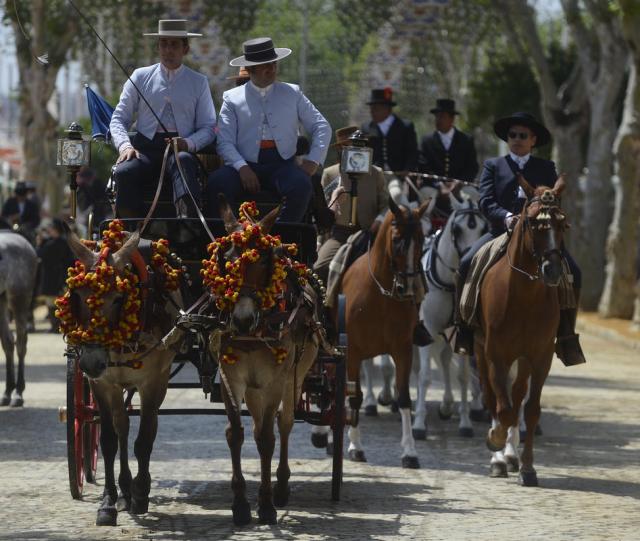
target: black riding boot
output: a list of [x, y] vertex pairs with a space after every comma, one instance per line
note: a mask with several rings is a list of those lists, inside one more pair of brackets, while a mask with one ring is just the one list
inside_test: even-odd
[[456, 338], [454, 346], [454, 351], [459, 354], [473, 355], [474, 336], [474, 332], [472, 328], [465, 323], [462, 319], [460, 311], [460, 302], [464, 283], [464, 279], [456, 271], [455, 276], [454, 309], [454, 324], [457, 330], [456, 334]]
[[[573, 309], [564, 309], [560, 311], [560, 322], [558, 328], [555, 352], [565, 366], [571, 366], [581, 364], [586, 362], [584, 355], [578, 340], [579, 335], [575, 333], [575, 327], [577, 316], [577, 308]], [[576, 293], [576, 303], [579, 295]]]

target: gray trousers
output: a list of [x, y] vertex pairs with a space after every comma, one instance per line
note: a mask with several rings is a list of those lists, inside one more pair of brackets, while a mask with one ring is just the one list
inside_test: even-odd
[[318, 252], [318, 256], [313, 268], [314, 272], [320, 277], [325, 285], [326, 287], [328, 277], [330, 264], [333, 258], [343, 243], [340, 242], [334, 238], [330, 238], [323, 243]]

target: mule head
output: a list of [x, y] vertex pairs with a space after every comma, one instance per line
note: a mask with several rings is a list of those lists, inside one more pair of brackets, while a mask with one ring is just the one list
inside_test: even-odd
[[568, 226], [566, 216], [560, 206], [560, 196], [565, 187], [564, 175], [561, 175], [556, 181], [553, 187], [541, 186], [533, 188], [522, 178], [517, 179], [527, 195], [528, 201], [523, 210], [522, 222], [525, 233], [525, 241], [530, 251], [537, 259], [541, 275], [546, 285], [553, 286], [558, 286], [562, 273], [562, 260], [561, 251], [564, 231]]

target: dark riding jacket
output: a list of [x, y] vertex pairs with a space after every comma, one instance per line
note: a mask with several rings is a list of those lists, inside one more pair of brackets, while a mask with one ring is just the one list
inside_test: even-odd
[[469, 182], [474, 181], [478, 171], [478, 166], [475, 147], [472, 137], [456, 129], [455, 130], [450, 147], [446, 150], [437, 131], [430, 135], [423, 137], [421, 144], [419, 163], [420, 172], [458, 179]]
[[373, 164], [384, 169], [388, 166], [391, 171], [415, 171], [417, 166], [418, 151], [417, 142], [417, 137], [413, 123], [402, 119], [396, 116], [385, 137], [376, 123], [372, 121], [362, 125], [362, 131], [366, 133], [369, 138], [369, 144], [373, 149]]

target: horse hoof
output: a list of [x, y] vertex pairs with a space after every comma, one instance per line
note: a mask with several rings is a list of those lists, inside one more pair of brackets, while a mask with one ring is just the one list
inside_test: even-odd
[[120, 494], [116, 503], [116, 508], [119, 512], [122, 511], [129, 511], [131, 507], [131, 498], [129, 495], [128, 497], [122, 494]]
[[489, 474], [491, 478], [508, 478], [508, 471], [507, 464], [503, 462], [495, 462], [490, 464], [490, 474]]
[[24, 401], [21, 395], [15, 395], [11, 400], [9, 406], [12, 407], [21, 407], [24, 405]]
[[273, 505], [264, 505], [258, 507], [258, 519], [261, 524], [270, 524], [272, 525], [277, 524], [277, 511]]
[[542, 436], [543, 434], [542, 428], [541, 428], [540, 424], [537, 424], [535, 429], [534, 434], [537, 436]]
[[148, 511], [149, 498], [138, 498], [132, 497], [130, 507], [130, 513], [136, 515], [146, 514]]
[[479, 409], [480, 410], [471, 409], [469, 413], [470, 419], [471, 421], [476, 422], [484, 422], [486, 417], [486, 415], [485, 410]]
[[399, 412], [399, 408], [398, 403], [395, 399], [391, 403], [391, 412], [395, 413]]
[[520, 468], [519, 461], [517, 457], [508, 455], [505, 455], [505, 461], [507, 466], [507, 470], [511, 473], [515, 473], [519, 472]]
[[326, 454], [329, 456], [333, 456], [334, 449], [334, 445], [333, 442], [328, 442], [326, 448]]
[[351, 449], [348, 453], [348, 457], [351, 461], [356, 462], [367, 462], [365, 454], [363, 450], [357, 449]]
[[504, 445], [501, 446], [494, 443], [491, 439], [489, 435], [487, 435], [486, 440], [486, 445], [488, 449], [492, 452], [497, 452], [503, 449]]
[[389, 395], [383, 395], [383, 393], [380, 393], [377, 398], [377, 401], [379, 405], [387, 407], [391, 405], [393, 401], [393, 398]]
[[0, 400], [0, 406], [8, 406], [10, 403], [10, 396], [5, 393]]
[[277, 485], [276, 486], [273, 495], [273, 500], [275, 507], [279, 508], [286, 507], [288, 503], [290, 494], [290, 489], [287, 485], [284, 489], [279, 489]]
[[405, 456], [403, 457], [402, 458], [402, 466], [403, 468], [412, 469], [419, 469], [420, 467], [418, 457], [414, 456]]
[[452, 412], [444, 413], [440, 407], [438, 409], [438, 415], [441, 420], [449, 420], [452, 416], [453, 413]]
[[232, 507], [233, 521], [236, 526], [242, 526], [251, 523], [251, 512], [249, 504], [247, 501], [245, 501], [233, 505]]
[[474, 435], [474, 431], [472, 427], [459, 427], [458, 434], [461, 437], [468, 438], [472, 438]]
[[519, 477], [519, 485], [527, 487], [538, 487], [538, 482], [537, 473], [534, 471], [521, 471]]
[[424, 429], [420, 429], [412, 428], [412, 434], [414, 439], [417, 440], [426, 440], [427, 432], [426, 428]]
[[108, 507], [102, 507], [98, 509], [97, 514], [96, 522], [96, 526], [117, 526], [117, 510], [115, 506], [110, 506]]
[[378, 415], [377, 406], [375, 405], [369, 405], [365, 406], [364, 411], [365, 416], [376, 416]]
[[326, 448], [328, 441], [328, 433], [319, 433], [311, 432], [311, 442], [314, 447], [319, 448]]

